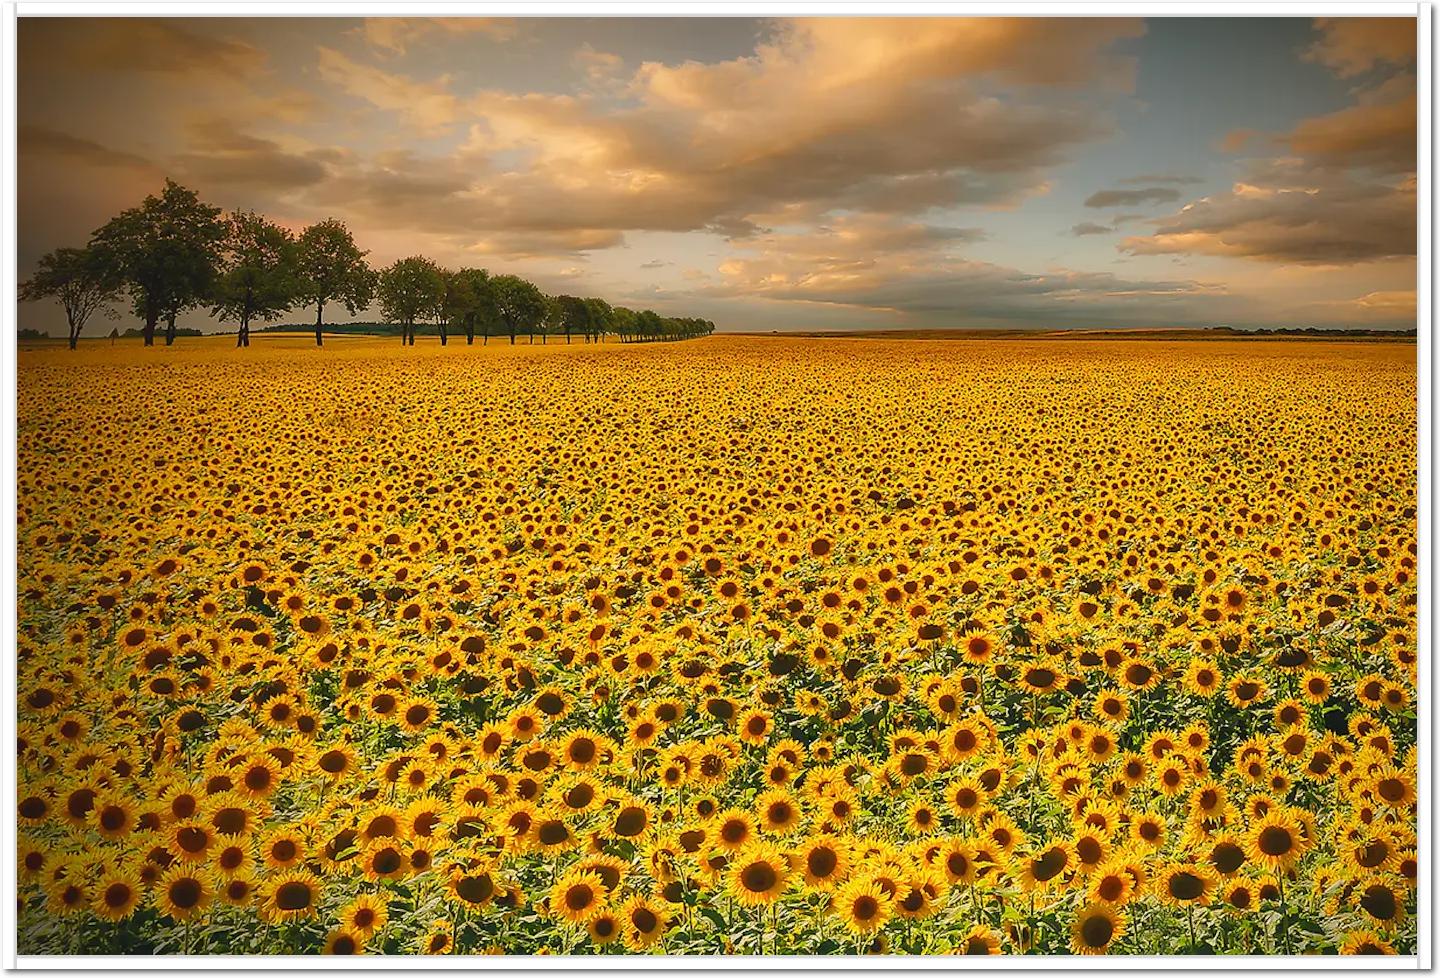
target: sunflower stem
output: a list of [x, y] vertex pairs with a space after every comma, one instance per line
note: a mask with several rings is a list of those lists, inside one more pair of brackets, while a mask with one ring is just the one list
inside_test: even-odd
[[1279, 898], [1281, 909], [1281, 918], [1279, 923], [1283, 941], [1284, 953], [1288, 956], [1292, 954], [1289, 931], [1289, 923], [1288, 906], [1286, 900], [1284, 882], [1284, 874], [1283, 870], [1276, 875], [1279, 894]]

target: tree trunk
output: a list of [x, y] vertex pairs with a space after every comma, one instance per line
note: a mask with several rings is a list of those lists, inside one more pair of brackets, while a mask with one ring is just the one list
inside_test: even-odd
[[317, 316], [315, 326], [315, 336], [317, 347], [323, 346], [323, 302], [317, 302]]
[[73, 350], [77, 349], [77, 345], [80, 328], [76, 326], [75, 319], [76, 318], [67, 311], [68, 339], [69, 349]]
[[448, 339], [448, 333], [446, 324], [442, 321], [438, 325], [440, 344], [443, 347], [447, 345]]
[[172, 311], [167, 318], [167, 324], [165, 336], [165, 346], [172, 346], [175, 339], [175, 332], [176, 328], [175, 324], [176, 314]]
[[143, 346], [153, 346], [156, 327], [158, 320], [158, 310], [147, 307], [145, 323], [143, 329]]

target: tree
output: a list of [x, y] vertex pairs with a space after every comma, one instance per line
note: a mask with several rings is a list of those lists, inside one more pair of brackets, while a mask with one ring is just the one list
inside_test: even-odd
[[347, 227], [339, 220], [329, 219], [307, 227], [299, 236], [297, 252], [297, 270], [300, 298], [307, 304], [314, 304], [316, 309], [315, 336], [317, 346], [323, 346], [323, 313], [327, 303], [340, 302], [351, 315], [369, 306], [374, 297], [376, 277], [364, 259], [368, 252], [359, 249]]
[[296, 270], [296, 242], [289, 231], [251, 212], [234, 212], [228, 220], [228, 231], [224, 247], [224, 266], [215, 286], [212, 316], [235, 317], [238, 321], [237, 346], [249, 347], [250, 325], [253, 320], [269, 321], [289, 310], [296, 302], [298, 290]]
[[91, 315], [101, 310], [112, 318], [116, 314], [109, 306], [119, 295], [120, 285], [95, 249], [87, 247], [83, 249], [61, 248], [43, 256], [39, 261], [37, 270], [30, 280], [21, 284], [18, 296], [21, 301], [36, 301], [47, 298], [56, 298], [61, 302], [67, 318], [69, 349], [76, 349], [80, 334]]
[[134, 313], [143, 320], [144, 345], [153, 346], [156, 325], [162, 315], [172, 320], [179, 311], [206, 300], [213, 287], [220, 261], [220, 246], [226, 235], [226, 223], [219, 219], [220, 209], [202, 203], [196, 194], [168, 179], [160, 196], [148, 195], [140, 206], [122, 212], [94, 232], [91, 243], [109, 275], [122, 284], [132, 297]]
[[614, 307], [611, 316], [611, 320], [614, 330], [623, 343], [633, 338], [636, 331], [636, 324], [637, 314], [632, 310], [626, 307]]
[[636, 315], [636, 331], [641, 339], [657, 339], [661, 336], [663, 325], [660, 317], [653, 310], [643, 310]]
[[445, 296], [445, 280], [443, 271], [435, 262], [421, 256], [414, 256], [398, 260], [380, 273], [377, 292], [383, 314], [387, 321], [400, 324], [402, 328], [402, 344], [415, 345], [415, 325], [418, 320], [442, 316]]
[[586, 305], [588, 326], [586, 332], [587, 341], [593, 341], [598, 342], [602, 336], [613, 328], [613, 311], [609, 303], [602, 299], [596, 298], [587, 298], [581, 301]]
[[462, 329], [466, 336], [467, 345], [472, 344], [478, 327], [483, 330], [484, 342], [488, 343], [490, 327], [497, 317], [498, 312], [490, 278], [486, 270], [475, 268], [463, 268], [447, 276], [444, 306], [444, 319]]
[[565, 336], [567, 345], [571, 342], [572, 333], [579, 330], [583, 335], [590, 327], [590, 311], [584, 300], [574, 296], [563, 295], [556, 297], [557, 324]]
[[531, 283], [514, 275], [502, 275], [491, 278], [492, 288], [500, 318], [507, 328], [512, 346], [515, 342], [518, 329], [525, 329], [530, 332], [532, 343], [534, 328], [543, 321], [547, 311], [545, 297], [538, 288]]

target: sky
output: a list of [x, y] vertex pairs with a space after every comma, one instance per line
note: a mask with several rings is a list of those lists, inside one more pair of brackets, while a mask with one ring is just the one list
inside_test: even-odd
[[[720, 330], [1238, 326], [1412, 328], [1416, 326], [1416, 23], [1406, 18], [811, 18], [432, 18], [326, 19], [260, 18], [21, 18], [19, 22], [19, 269], [22, 280], [49, 249], [83, 245], [95, 228], [174, 178], [224, 209], [253, 209], [294, 230], [332, 216], [347, 222], [375, 265], [422, 253], [451, 268], [474, 266], [525, 276], [550, 293], [601, 296], [615, 304], [712, 319]], [[25, 305], [20, 325], [63, 331], [58, 305]], [[201, 308], [180, 317], [184, 326], [221, 329]]]

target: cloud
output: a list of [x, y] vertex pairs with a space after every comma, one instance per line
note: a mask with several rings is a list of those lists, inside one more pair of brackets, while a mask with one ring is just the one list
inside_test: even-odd
[[1417, 293], [1413, 290], [1394, 290], [1370, 292], [1353, 300], [1353, 305], [1361, 310], [1372, 311], [1378, 314], [1414, 319], [1417, 307]]
[[[459, 154], [472, 165], [473, 185], [432, 203], [461, 212], [483, 229], [715, 230], [738, 237], [785, 220], [818, 220], [835, 211], [921, 212], [967, 204], [1010, 207], [1048, 187], [1044, 172], [1078, 147], [1108, 134], [1114, 125], [1081, 85], [1098, 80], [1121, 91], [1133, 81], [1133, 61], [1108, 50], [1115, 41], [1140, 34], [1139, 22], [1119, 19], [829, 20], [780, 21], [750, 55], [719, 62], [642, 63], [623, 80], [624, 102], [587, 93], [456, 92], [449, 75], [421, 80], [360, 62], [332, 48], [319, 48], [321, 79], [431, 135], [463, 126], [468, 137]], [[614, 69], [612, 58], [590, 51], [587, 58]]]
[[19, 28], [28, 47], [48, 51], [46, 61], [67, 71], [102, 71], [217, 78], [226, 80], [250, 78], [266, 68], [266, 53], [249, 43], [212, 34], [208, 28], [188, 29], [174, 19], [119, 17], [89, 19], [85, 18], [21, 18]]
[[583, 70], [592, 84], [606, 84], [616, 80], [624, 70], [624, 59], [616, 54], [597, 50], [587, 42], [578, 49], [573, 58], [575, 65]]
[[1102, 225], [1092, 222], [1083, 222], [1073, 226], [1069, 232], [1074, 236], [1083, 236], [1100, 235], [1112, 233], [1115, 229], [1110, 226]]
[[[1279, 155], [1249, 161], [1244, 175], [1228, 191], [1193, 200], [1176, 213], [1152, 222], [1157, 229], [1150, 235], [1125, 238], [1119, 247], [1132, 254], [1201, 254], [1279, 263], [1333, 266], [1388, 261], [1411, 261], [1416, 252], [1416, 79], [1406, 70], [1352, 92], [1354, 103], [1336, 111], [1303, 119], [1288, 131], [1270, 136], [1248, 130], [1233, 131], [1224, 143], [1233, 150], [1266, 146]], [[1405, 63], [1402, 33], [1392, 21], [1348, 20], [1324, 22], [1325, 38], [1306, 54], [1348, 76], [1377, 64]], [[1413, 21], [1405, 21], [1409, 28], [1413, 48]]]
[[1322, 35], [1304, 52], [1303, 59], [1322, 64], [1343, 78], [1355, 77], [1381, 65], [1404, 67], [1416, 61], [1417, 22], [1414, 17], [1371, 18], [1346, 17], [1316, 19], [1314, 27]]
[[1357, 104], [1335, 112], [1306, 119], [1277, 139], [1291, 152], [1320, 165], [1344, 167], [1369, 167], [1390, 173], [1413, 172], [1417, 163], [1417, 99], [1415, 77], [1402, 74], [1379, 87], [1358, 94]]
[[656, 269], [674, 264], [672, 262], [656, 259], [652, 259], [641, 264], [639, 267], [643, 269]]
[[745, 245], [742, 256], [719, 264], [720, 282], [696, 288], [695, 295], [831, 305], [892, 312], [911, 325], [1066, 325], [1165, 324], [1211, 322], [1230, 299], [1220, 287], [1193, 281], [1124, 279], [1109, 273], [1095, 273], [1058, 269], [1036, 274], [968, 258], [956, 252], [950, 238], [935, 235], [923, 227], [873, 220], [836, 229], [769, 235]]
[[1125, 185], [1146, 184], [1197, 184], [1202, 182], [1199, 177], [1188, 175], [1158, 174], [1146, 174], [1124, 179], [1118, 182]]
[[206, 184], [233, 187], [265, 188], [279, 191], [316, 184], [326, 177], [327, 171], [320, 159], [326, 154], [306, 155], [284, 151], [276, 141], [259, 138], [240, 132], [223, 119], [191, 124], [189, 128], [191, 151], [176, 156], [175, 163], [183, 177]]
[[1121, 249], [1133, 254], [1199, 254], [1307, 264], [1348, 264], [1414, 256], [1416, 244], [1416, 197], [1413, 179], [1396, 184], [1357, 181], [1341, 174], [1326, 174], [1307, 168], [1301, 161], [1289, 160], [1256, 167], [1245, 181], [1236, 183], [1230, 191], [1193, 201], [1176, 214], [1155, 221], [1157, 229], [1152, 235], [1125, 238]]
[[17, 132], [17, 152], [22, 155], [58, 156], [100, 168], [118, 168], [153, 173], [158, 171], [156, 165], [145, 157], [112, 149], [94, 141], [38, 125], [21, 124]]
[[1179, 191], [1172, 188], [1162, 187], [1149, 187], [1135, 190], [1108, 190], [1095, 192], [1084, 201], [1084, 206], [1096, 208], [1143, 205], [1147, 203], [1160, 203], [1176, 201], [1181, 197]]
[[624, 243], [624, 236], [620, 232], [606, 229], [567, 229], [554, 231], [510, 232], [480, 237], [465, 249], [477, 255], [513, 259], [568, 257], [583, 258], [587, 252], [617, 247]]
[[450, 79], [447, 74], [426, 83], [370, 65], [363, 64], [330, 47], [320, 46], [317, 50], [319, 75], [322, 80], [380, 109], [396, 113], [420, 129], [433, 132], [455, 124], [461, 117], [462, 103], [450, 90]]
[[415, 43], [439, 32], [448, 35], [478, 34], [493, 41], [501, 42], [513, 39], [520, 29], [517, 21], [512, 18], [461, 17], [451, 18], [418, 18], [389, 17], [385, 18], [367, 18], [361, 27], [352, 32], [359, 35], [370, 48], [383, 56], [392, 57], [402, 55]]

